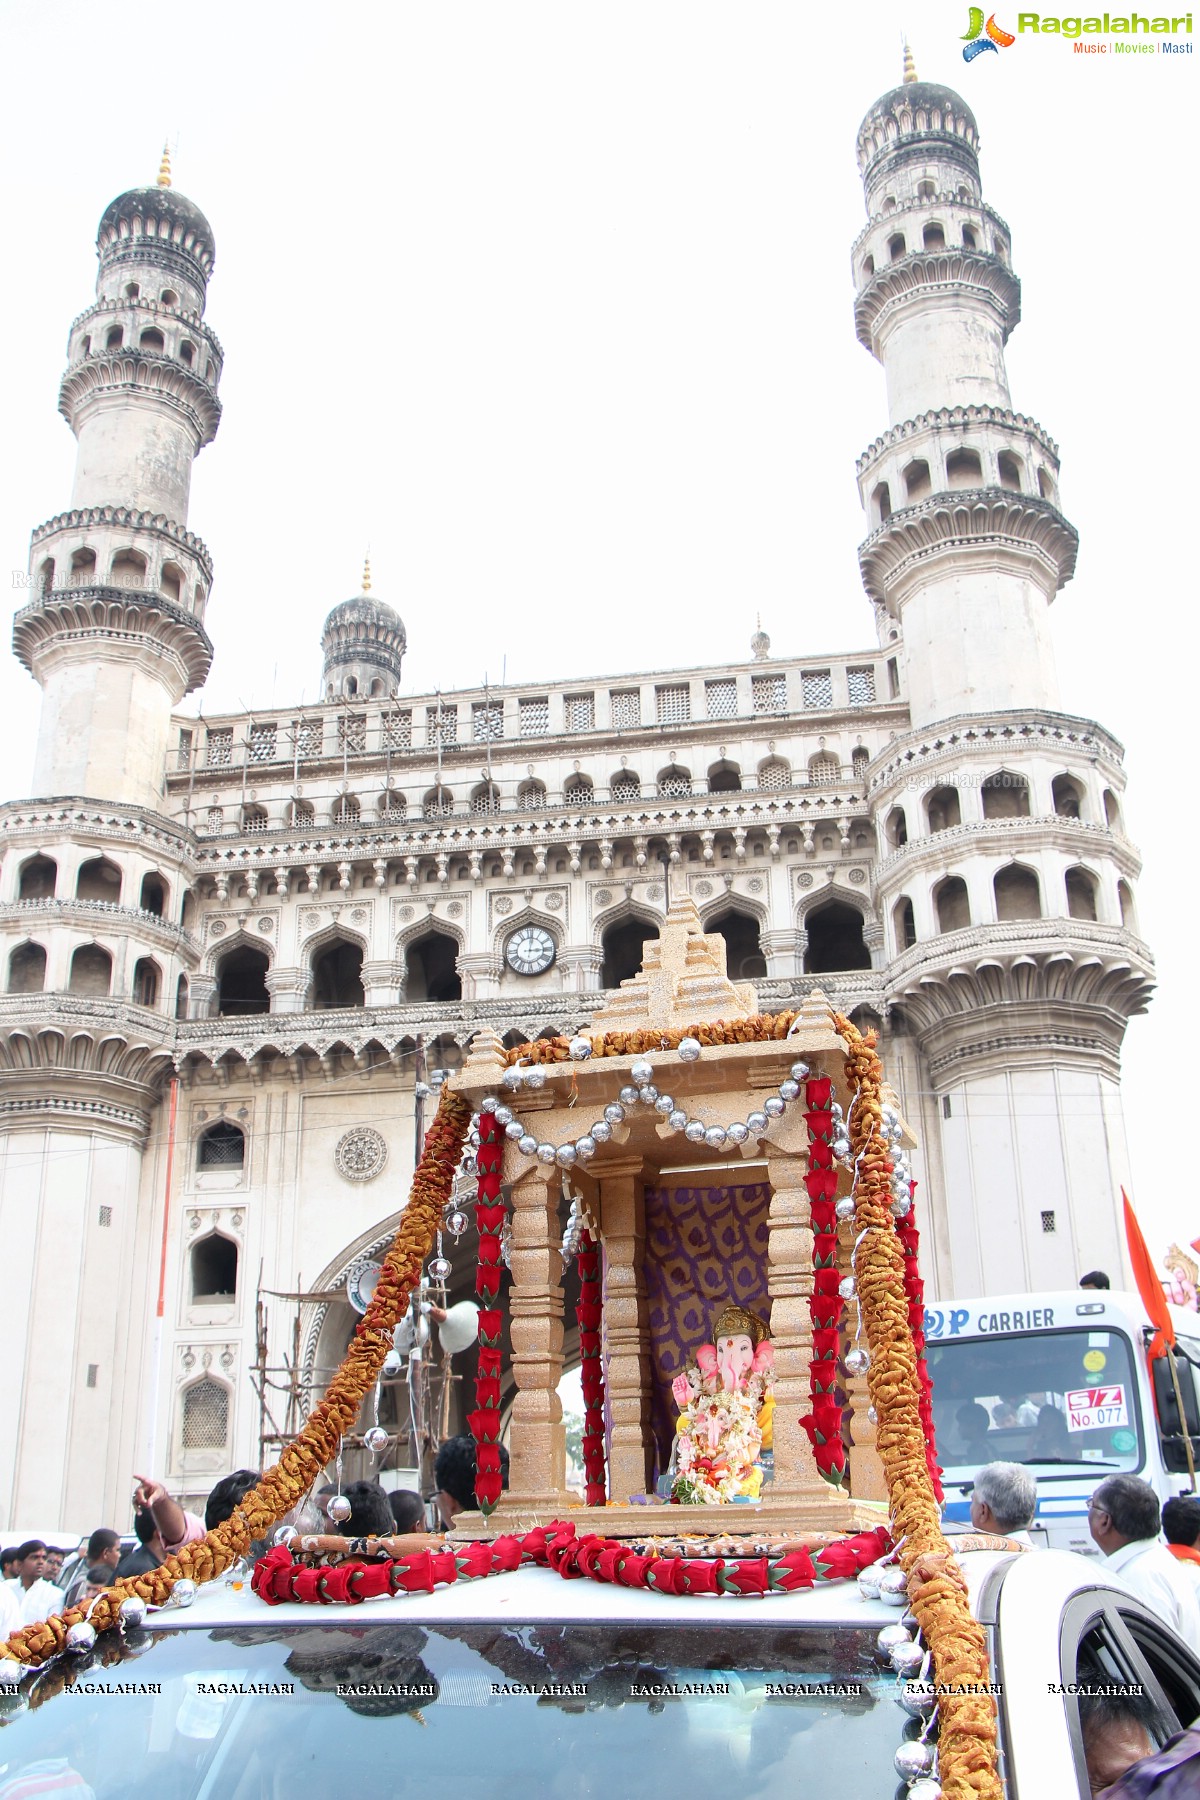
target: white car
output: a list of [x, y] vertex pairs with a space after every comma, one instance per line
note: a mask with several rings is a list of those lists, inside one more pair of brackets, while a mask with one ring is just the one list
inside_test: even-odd
[[[837, 1796], [839, 1800], [890, 1800], [897, 1791], [896, 1751], [925, 1725], [898, 1704], [903, 1684], [877, 1650], [878, 1633], [903, 1615], [845, 1582], [763, 1599], [678, 1597], [563, 1578], [541, 1567], [412, 1595], [347, 1605], [269, 1605], [223, 1581], [201, 1590], [193, 1607], [163, 1609], [106, 1665], [103, 1638], [90, 1660], [65, 1662], [0, 1701], [0, 1796], [36, 1791], [118, 1800], [329, 1800], [345, 1795], [443, 1794], [458, 1800], [675, 1800], [750, 1800], [750, 1796]], [[1144, 1688], [1159, 1743], [1200, 1714], [1200, 1663], [1134, 1599], [1103, 1584], [1101, 1568], [1068, 1552], [1036, 1551], [1017, 1556], [973, 1551], [962, 1556], [975, 1611], [987, 1630], [998, 1696], [1005, 1791], [1020, 1800], [1069, 1800], [1090, 1792], [1073, 1694], [1080, 1657], [1112, 1681]], [[38, 1700], [38, 1686], [58, 1687], [64, 1667], [72, 1690]]]

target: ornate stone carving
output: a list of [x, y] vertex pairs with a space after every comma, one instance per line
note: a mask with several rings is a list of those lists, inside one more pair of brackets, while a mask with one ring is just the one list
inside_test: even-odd
[[368, 1126], [357, 1126], [344, 1133], [335, 1146], [334, 1159], [339, 1174], [348, 1181], [362, 1183], [372, 1180], [381, 1173], [387, 1161], [388, 1149], [386, 1142], [378, 1131]]

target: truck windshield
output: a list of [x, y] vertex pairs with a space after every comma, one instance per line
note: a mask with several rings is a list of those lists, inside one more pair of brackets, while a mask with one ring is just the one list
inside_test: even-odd
[[1092, 1470], [1133, 1471], [1143, 1462], [1143, 1429], [1129, 1341], [1122, 1332], [1082, 1328], [1063, 1331], [979, 1336], [928, 1345], [927, 1356], [933, 1383], [933, 1406], [939, 1459], [953, 1479], [998, 1460], [1036, 1465], [1040, 1479], [1075, 1479]]

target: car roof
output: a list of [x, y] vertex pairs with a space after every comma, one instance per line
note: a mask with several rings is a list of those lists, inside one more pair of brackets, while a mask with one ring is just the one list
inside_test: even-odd
[[[601, 1583], [585, 1578], [566, 1580], [544, 1566], [528, 1568], [437, 1588], [434, 1592], [373, 1598], [354, 1606], [298, 1603], [266, 1604], [245, 1585], [238, 1591], [222, 1580], [200, 1589], [191, 1608], [168, 1607], [147, 1618], [150, 1629], [213, 1629], [227, 1626], [345, 1624], [351, 1612], [357, 1624], [405, 1622], [424, 1623], [505, 1620], [587, 1623], [600, 1621], [762, 1623], [769, 1616], [772, 1623], [881, 1627], [902, 1618], [901, 1610], [878, 1599], [864, 1600], [852, 1580], [821, 1583], [812, 1588], [754, 1598], [696, 1595], [683, 1597]], [[976, 1550], [960, 1558], [973, 1600], [996, 1565], [1012, 1560], [1011, 1555]]]

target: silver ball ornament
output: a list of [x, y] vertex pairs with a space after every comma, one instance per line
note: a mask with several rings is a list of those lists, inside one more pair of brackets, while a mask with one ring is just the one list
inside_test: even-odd
[[518, 1140], [518, 1148], [521, 1154], [528, 1156], [536, 1155], [538, 1147], [537, 1140], [532, 1134], [524, 1133]]
[[638, 1097], [641, 1102], [648, 1106], [655, 1106], [659, 1098], [659, 1092], [656, 1086], [652, 1084], [646, 1084], [640, 1090]]
[[932, 1745], [919, 1741], [903, 1742], [895, 1753], [894, 1764], [897, 1774], [910, 1781], [929, 1775], [933, 1769], [935, 1752]]
[[869, 1351], [858, 1345], [851, 1347], [847, 1352], [844, 1359], [845, 1370], [848, 1375], [855, 1376], [866, 1373], [870, 1366], [870, 1358]]
[[610, 1142], [612, 1135], [612, 1126], [607, 1119], [602, 1119], [592, 1124], [588, 1133], [597, 1144]]
[[892, 1652], [897, 1645], [912, 1642], [911, 1632], [901, 1623], [895, 1623], [883, 1627], [876, 1636], [876, 1649], [885, 1661], [890, 1660]]
[[890, 1204], [889, 1210], [892, 1216], [898, 1219], [906, 1218], [912, 1209], [911, 1199], [905, 1198], [893, 1200]]
[[861, 1597], [865, 1600], [878, 1598], [880, 1577], [881, 1571], [877, 1563], [868, 1566], [859, 1572], [856, 1579], [856, 1586]]
[[558, 1166], [565, 1168], [573, 1167], [578, 1159], [578, 1154], [574, 1143], [567, 1143], [558, 1147], [555, 1153], [555, 1160]]
[[194, 1603], [197, 1591], [195, 1582], [189, 1579], [177, 1580], [170, 1595], [170, 1602], [180, 1608], [190, 1607]]
[[844, 1278], [839, 1284], [838, 1289], [839, 1296], [846, 1301], [854, 1298], [857, 1291], [854, 1276]]
[[480, 1117], [489, 1113], [494, 1115], [499, 1104], [498, 1097], [491, 1095], [484, 1097], [480, 1104], [479, 1113]]
[[851, 1145], [848, 1137], [835, 1137], [833, 1145], [834, 1156], [840, 1160], [848, 1158], [851, 1152]]
[[386, 1429], [381, 1426], [371, 1426], [364, 1435], [365, 1446], [372, 1455], [378, 1455], [387, 1449], [389, 1442], [389, 1434]]
[[503, 1084], [509, 1091], [514, 1091], [522, 1085], [523, 1071], [516, 1065], [510, 1065], [505, 1071], [503, 1078]]
[[770, 1096], [764, 1101], [762, 1110], [769, 1119], [779, 1118], [785, 1110], [785, 1102], [777, 1096]]
[[673, 1108], [667, 1117], [668, 1126], [674, 1131], [679, 1132], [685, 1129], [688, 1118], [686, 1111], [678, 1108]]
[[569, 1046], [569, 1054], [572, 1060], [581, 1061], [587, 1060], [593, 1055], [593, 1047], [590, 1039], [582, 1036], [577, 1036], [571, 1039]]
[[9, 1658], [4, 1658], [0, 1663], [0, 1690], [16, 1689], [27, 1672], [29, 1665]]
[[701, 1120], [692, 1118], [688, 1120], [684, 1130], [684, 1134], [687, 1140], [694, 1143], [702, 1142], [705, 1138], [706, 1128]]
[[790, 1074], [792, 1079], [798, 1082], [805, 1080], [810, 1075], [810, 1066], [805, 1062], [801, 1060], [791, 1064]]
[[525, 1134], [525, 1127], [517, 1118], [511, 1118], [505, 1126], [505, 1137], [510, 1141], [519, 1143], [521, 1139]]
[[537, 1158], [542, 1164], [553, 1165], [557, 1157], [557, 1151], [555, 1146], [548, 1142], [539, 1142], [536, 1151]]
[[329, 1498], [326, 1505], [327, 1516], [335, 1523], [342, 1523], [350, 1518], [352, 1511], [352, 1504], [346, 1496], [338, 1494]]
[[653, 1078], [653, 1068], [651, 1063], [643, 1058], [633, 1063], [628, 1074], [632, 1083], [639, 1087], [650, 1083]]
[[835, 1217], [840, 1222], [852, 1222], [856, 1214], [856, 1201], [852, 1195], [844, 1195], [835, 1202]]
[[906, 1800], [943, 1800], [943, 1790], [939, 1781], [935, 1777], [920, 1778], [910, 1784]]
[[706, 1129], [704, 1135], [704, 1141], [709, 1148], [718, 1149], [725, 1147], [727, 1134], [724, 1127], [714, 1124]]
[[680, 1059], [685, 1062], [695, 1062], [701, 1055], [702, 1047], [698, 1040], [689, 1036], [681, 1039], [677, 1049]]
[[748, 1140], [750, 1134], [747, 1126], [744, 1122], [736, 1121], [726, 1127], [726, 1135], [730, 1142], [740, 1145]]
[[611, 1126], [616, 1125], [624, 1121], [626, 1117], [625, 1105], [620, 1102], [611, 1102], [604, 1107], [604, 1119]]
[[595, 1156], [597, 1149], [597, 1144], [594, 1137], [589, 1133], [581, 1136], [575, 1143], [576, 1156], [581, 1161], [586, 1161]]
[[766, 1111], [755, 1110], [748, 1115], [746, 1121], [748, 1132], [753, 1135], [761, 1134], [766, 1128], [768, 1121]]
[[919, 1674], [925, 1660], [925, 1652], [922, 1646], [914, 1641], [906, 1644], [899, 1644], [894, 1647], [890, 1655], [891, 1666], [895, 1672], [906, 1678]]
[[524, 1085], [533, 1090], [543, 1088], [547, 1079], [547, 1072], [543, 1066], [535, 1064], [523, 1072]]
[[894, 1564], [885, 1566], [880, 1575], [879, 1598], [887, 1604], [902, 1607], [907, 1603], [907, 1578], [903, 1569]]
[[[139, 1628], [144, 1622], [147, 1612], [147, 1602], [139, 1595], [128, 1595], [121, 1601], [118, 1611], [118, 1618], [122, 1627], [129, 1629]], [[292, 1527], [281, 1527], [286, 1542], [291, 1539]], [[280, 1542], [280, 1535], [278, 1531], [275, 1535], [275, 1542]]]
[[635, 1105], [639, 1099], [639, 1089], [631, 1084], [625, 1084], [619, 1091], [619, 1101], [624, 1106]]
[[926, 1679], [905, 1679], [896, 1698], [898, 1703], [906, 1713], [913, 1717], [923, 1717], [928, 1715], [937, 1704], [937, 1693], [935, 1683]]
[[427, 1265], [429, 1275], [434, 1281], [439, 1282], [445, 1281], [450, 1275], [452, 1271], [452, 1266], [447, 1258], [443, 1256], [434, 1256]]
[[[286, 1547], [290, 1545], [295, 1532], [295, 1526], [284, 1524], [276, 1527], [271, 1540], [273, 1547]], [[125, 1619], [125, 1607], [129, 1604], [128, 1600], [122, 1603], [121, 1612], [121, 1619]], [[141, 1623], [141, 1619], [135, 1620], [131, 1618], [130, 1623]]]
[[514, 1116], [511, 1109], [506, 1105], [498, 1105], [494, 1111], [494, 1116], [498, 1124], [502, 1127], [508, 1127], [513, 1121]]
[[654, 1103], [656, 1110], [664, 1115], [668, 1115], [675, 1110], [675, 1101], [671, 1095], [660, 1091], [656, 1096]]
[[461, 1238], [468, 1228], [469, 1222], [467, 1215], [460, 1210], [453, 1210], [446, 1216], [445, 1225], [448, 1232], [456, 1239]]
[[793, 1079], [789, 1078], [779, 1084], [779, 1095], [786, 1103], [795, 1100], [799, 1093], [799, 1084]]

